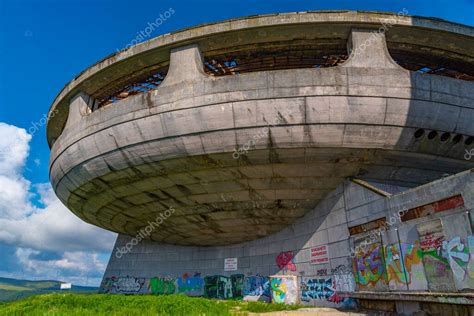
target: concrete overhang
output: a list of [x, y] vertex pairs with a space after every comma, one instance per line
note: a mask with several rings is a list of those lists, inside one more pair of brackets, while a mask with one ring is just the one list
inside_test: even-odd
[[91, 95], [116, 80], [159, 65], [165, 65], [169, 63], [170, 49], [192, 43], [197, 43], [205, 56], [208, 52], [231, 51], [235, 45], [252, 44], [297, 39], [306, 39], [315, 40], [323, 38], [332, 38], [347, 41], [352, 27], [376, 28], [384, 25], [389, 26], [386, 33], [387, 43], [395, 43], [409, 49], [413, 45], [424, 45], [424, 49], [436, 51], [444, 55], [452, 54], [454, 58], [462, 58], [470, 63], [474, 63], [474, 28], [433, 18], [407, 16], [408, 12], [400, 14], [358, 11], [322, 11], [312, 12], [308, 12], [262, 15], [233, 19], [221, 22], [205, 24], [162, 35], [111, 55], [91, 66], [67, 84], [56, 97], [48, 113], [47, 138], [50, 147], [61, 134], [67, 121], [70, 99], [81, 91]]

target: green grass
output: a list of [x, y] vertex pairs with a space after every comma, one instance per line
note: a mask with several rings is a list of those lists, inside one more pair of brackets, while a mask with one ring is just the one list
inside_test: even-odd
[[293, 310], [303, 307], [295, 305], [269, 304], [257, 302], [222, 301], [203, 298], [187, 297], [183, 295], [175, 295], [155, 296], [147, 295], [133, 296], [98, 294], [48, 294], [35, 296], [9, 303], [0, 304], [0, 315], [105, 315], [109, 316], [116, 315], [193, 315], [244, 315], [250, 312], [266, 312], [286, 310]]

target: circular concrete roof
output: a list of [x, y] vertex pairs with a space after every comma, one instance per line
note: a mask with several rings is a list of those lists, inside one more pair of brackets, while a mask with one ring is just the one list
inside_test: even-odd
[[[198, 42], [204, 55], [209, 51], [217, 52], [236, 44], [257, 43], [263, 37], [266, 42], [277, 41], [294, 34], [308, 36], [312, 39], [329, 38], [348, 39], [351, 27], [365, 27], [372, 28], [384, 25], [390, 25], [386, 34], [387, 42], [396, 42], [400, 45], [407, 43], [407, 49], [413, 44], [423, 43], [431, 51], [442, 51], [443, 55], [453, 54], [454, 58], [463, 58], [466, 62], [474, 64], [474, 28], [438, 19], [377, 12], [353, 11], [317, 11], [262, 15], [233, 19], [221, 22], [205, 24], [162, 35], [109, 56], [88, 68], [67, 84], [56, 97], [49, 111], [49, 118], [47, 128], [47, 137], [50, 147], [60, 135], [68, 116], [68, 105], [70, 98], [81, 91], [92, 95], [112, 82], [145, 68], [169, 63], [170, 48]], [[264, 30], [265, 36], [255, 36]], [[318, 27], [309, 28], [310, 24]]]

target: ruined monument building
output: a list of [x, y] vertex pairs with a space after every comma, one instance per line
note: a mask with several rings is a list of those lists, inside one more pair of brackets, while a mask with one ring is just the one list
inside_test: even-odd
[[163, 35], [121, 51], [89, 67], [63, 88], [50, 108], [46, 137], [51, 147], [50, 179], [57, 196], [71, 211], [86, 222], [119, 234], [100, 288], [103, 293], [183, 293], [187, 295], [343, 307], [371, 307], [404, 313], [441, 311], [444, 315], [469, 313], [474, 302], [474, 28], [437, 19], [374, 12], [326, 11], [255, 16], [199, 26]]

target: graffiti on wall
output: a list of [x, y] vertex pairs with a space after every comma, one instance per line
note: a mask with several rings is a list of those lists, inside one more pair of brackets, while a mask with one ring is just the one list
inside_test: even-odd
[[448, 262], [454, 277], [456, 288], [459, 290], [474, 288], [474, 236], [470, 235], [464, 240], [459, 237], [455, 237], [448, 241], [444, 241], [442, 245], [442, 252], [443, 256]]
[[354, 278], [360, 289], [377, 287], [377, 285], [385, 286], [386, 282], [386, 272], [383, 260], [383, 247], [379, 244], [375, 243], [359, 249], [355, 255], [353, 263], [354, 265]]
[[296, 304], [298, 301], [297, 276], [271, 276], [270, 279], [272, 298], [272, 302], [275, 303]]
[[432, 291], [454, 291], [455, 289], [451, 268], [448, 261], [444, 257], [442, 253], [442, 246], [445, 240], [444, 237], [442, 224], [440, 219], [436, 219], [428, 222], [418, 224], [416, 228], [418, 232], [422, 254], [422, 259], [425, 273], [428, 283], [428, 289]]
[[311, 278], [307, 277], [301, 279], [300, 287], [301, 291], [301, 300], [304, 302], [311, 302], [315, 305], [320, 305], [334, 307], [346, 307], [353, 306], [355, 303], [353, 299], [343, 298], [337, 294], [337, 289], [336, 278], [329, 277], [323, 278]]
[[337, 292], [354, 292], [355, 290], [355, 282], [353, 272], [346, 274], [335, 274], [334, 276], [336, 283], [336, 288]]
[[395, 290], [405, 290], [409, 289], [418, 290], [427, 290], [427, 283], [423, 268], [422, 257], [422, 252], [419, 243], [417, 242], [414, 244], [402, 243], [390, 244], [384, 246], [385, 262], [387, 270], [387, 276], [390, 289]]
[[338, 303], [343, 300], [336, 294], [335, 281], [331, 278], [302, 278], [301, 285], [301, 298], [303, 301], [318, 300], [326, 300], [330, 302]]
[[434, 290], [443, 292], [474, 288], [474, 235], [463, 238], [457, 236], [446, 240], [431, 236], [424, 236], [421, 241], [416, 241], [412, 244], [406, 243], [384, 245], [382, 250], [381, 245], [370, 247], [364, 252], [357, 253], [354, 259], [355, 280], [360, 289], [373, 287], [378, 283], [383, 283], [386, 275], [391, 290]]
[[177, 278], [176, 283], [177, 293], [182, 294], [189, 296], [204, 296], [204, 289], [205, 283], [203, 278], [196, 274], [192, 277], [186, 274], [181, 277]]
[[211, 298], [225, 299], [234, 298], [242, 298], [242, 292], [244, 276], [241, 274], [236, 274], [229, 277], [217, 275], [215, 276], [208, 276], [204, 278], [205, 283], [204, 288], [204, 293], [206, 297]]
[[278, 255], [275, 260], [277, 265], [280, 270], [285, 271], [296, 271], [296, 267], [294, 263], [294, 253], [291, 251], [286, 251], [288, 252], [283, 252]]
[[113, 277], [104, 279], [101, 285], [101, 293], [124, 294], [133, 294], [140, 293], [145, 283], [145, 278], [138, 278], [132, 277], [126, 276], [128, 277]]
[[424, 250], [423, 253], [424, 266], [426, 273], [430, 277], [430, 284], [439, 284], [439, 279], [434, 280], [435, 277], [441, 278], [450, 284], [443, 283], [442, 286], [438, 286], [437, 289], [446, 290], [450, 290], [454, 289], [453, 284], [459, 290], [467, 288], [474, 288], [474, 236], [469, 236], [464, 240], [459, 237], [455, 237], [449, 240], [443, 240], [442, 243]]
[[173, 278], [167, 277], [155, 277], [150, 279], [149, 284], [149, 289], [150, 293], [155, 294], [161, 295], [166, 294], [174, 294], [175, 292], [175, 281]]
[[[354, 278], [360, 290], [371, 289], [375, 288], [380, 289], [384, 284], [388, 284], [390, 290], [409, 290], [445, 292], [453, 292], [474, 289], [474, 235], [470, 235], [472, 230], [466, 213], [453, 218], [436, 219], [417, 224], [418, 239], [411, 242], [401, 242], [398, 235], [396, 242], [387, 244], [375, 243], [359, 249], [353, 258]], [[445, 231], [451, 233], [450, 237], [445, 236]], [[462, 236], [452, 236], [453, 233], [460, 233]]]
[[265, 277], [258, 275], [254, 276], [245, 277], [244, 281], [243, 294], [245, 300], [260, 301], [264, 301], [268, 302], [271, 300], [270, 285], [270, 281], [268, 277]]
[[353, 270], [352, 271], [352, 267], [349, 263], [348, 265], [341, 264], [330, 270], [332, 275], [345, 274], [352, 274]]
[[427, 282], [422, 259], [423, 253], [419, 241], [413, 244], [405, 243], [397, 243], [384, 245], [378, 244], [373, 244], [357, 252], [354, 258], [354, 265], [355, 281], [360, 290], [377, 288], [380, 289], [388, 285], [391, 290], [427, 290]]

